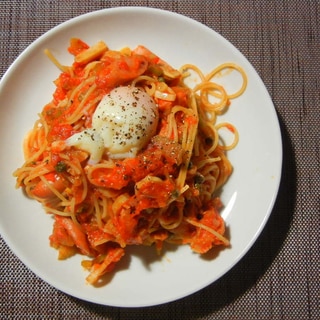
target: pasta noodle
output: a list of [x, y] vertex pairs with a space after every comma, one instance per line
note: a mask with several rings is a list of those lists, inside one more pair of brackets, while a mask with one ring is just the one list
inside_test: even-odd
[[[225, 223], [219, 214], [222, 204], [215, 192], [228, 180], [232, 172], [232, 166], [225, 152], [236, 147], [239, 137], [236, 127], [229, 123], [217, 123], [217, 117], [228, 109], [231, 100], [243, 94], [247, 83], [246, 74], [242, 68], [232, 63], [222, 64], [206, 75], [195, 65], [187, 64], [176, 70], [145, 47], [139, 46], [132, 50], [128, 48], [118, 51], [111, 50], [101, 41], [91, 47], [79, 39], [71, 39], [68, 51], [76, 57], [72, 66], [62, 66], [47, 49], [46, 54], [62, 72], [55, 82], [56, 88], [51, 102], [44, 106], [39, 118], [25, 140], [24, 145], [25, 163], [14, 172], [17, 188], [22, 187], [29, 197], [42, 203], [44, 210], [54, 217], [53, 231], [49, 238], [51, 246], [58, 250], [60, 259], [65, 259], [77, 253], [88, 256], [81, 264], [90, 272], [86, 280], [91, 284], [97, 283], [105, 273], [111, 271], [124, 254], [125, 247], [129, 245], [154, 245], [160, 253], [164, 243], [188, 244], [194, 252], [202, 254], [219, 245], [228, 246], [229, 242], [225, 235]], [[105, 150], [98, 162], [91, 162], [89, 149], [67, 144], [68, 139], [78, 133], [84, 132], [94, 141], [92, 124], [94, 113], [102, 99], [113, 89], [122, 86], [138, 88], [152, 98], [158, 109], [158, 124], [155, 133], [135, 156], [114, 158]], [[243, 77], [240, 89], [230, 94], [213, 79], [224, 70], [237, 72]], [[218, 132], [225, 128], [234, 136], [229, 145], [223, 142]], [[188, 79], [194, 76], [198, 79], [193, 89], [187, 85]]]

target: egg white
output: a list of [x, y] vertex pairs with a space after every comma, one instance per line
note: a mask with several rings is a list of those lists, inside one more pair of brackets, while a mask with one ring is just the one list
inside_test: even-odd
[[68, 138], [66, 142], [68, 146], [74, 146], [84, 150], [90, 153], [90, 163], [98, 163], [105, 152], [110, 158], [117, 159], [132, 157], [136, 156], [137, 152], [142, 149], [156, 132], [159, 118], [158, 107], [152, 98], [144, 91], [136, 87], [128, 86], [122, 86], [114, 89], [105, 95], [97, 107], [93, 115], [91, 128], [89, 128]]

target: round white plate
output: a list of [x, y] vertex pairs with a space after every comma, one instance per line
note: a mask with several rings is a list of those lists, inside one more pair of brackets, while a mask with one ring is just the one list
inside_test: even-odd
[[[161, 304], [187, 296], [214, 282], [234, 266], [251, 247], [261, 232], [271, 212], [279, 186], [282, 162], [282, 145], [278, 121], [273, 104], [259, 76], [243, 55], [224, 38], [209, 28], [184, 16], [160, 10], [140, 7], [123, 7], [94, 12], [77, 17], [54, 28], [39, 38], [24, 51], [7, 71], [1, 81], [0, 90], [1, 111], [0, 126], [2, 146], [0, 155], [1, 175], [1, 204], [0, 227], [1, 234], [11, 249], [34, 273], [59, 290], [81, 299], [104, 305], [127, 307], [137, 307]], [[205, 73], [224, 62], [230, 61], [242, 65], [248, 76], [248, 86], [244, 95], [233, 101], [230, 109], [220, 120], [231, 121], [239, 129], [240, 143], [228, 155], [234, 166], [234, 173], [220, 194], [226, 207], [222, 213], [230, 235], [231, 247], [204, 257], [192, 253], [189, 247], [168, 247], [163, 256], [158, 258], [153, 248], [132, 247], [113, 273], [107, 279], [103, 286], [95, 287], [85, 284], [86, 273], [80, 265], [81, 255], [64, 261], [57, 261], [57, 252], [49, 246], [48, 238], [52, 230], [52, 218], [44, 212], [37, 202], [26, 198], [20, 190], [16, 190], [12, 172], [23, 163], [22, 142], [25, 135], [32, 126], [43, 106], [50, 101], [54, 88], [53, 81], [59, 75], [59, 71], [43, 53], [45, 48], [49, 48], [61, 63], [66, 64], [73, 62], [66, 50], [71, 37], [79, 37], [91, 45], [103, 39], [111, 49], [119, 49], [128, 46], [132, 48], [142, 43], [176, 68], [186, 63], [197, 64]], [[231, 89], [237, 85], [231, 76], [227, 84]]]

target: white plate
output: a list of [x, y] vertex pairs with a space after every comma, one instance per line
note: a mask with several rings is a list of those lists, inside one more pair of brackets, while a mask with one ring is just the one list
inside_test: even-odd
[[[259, 76], [243, 55], [226, 40], [208, 27], [181, 15], [155, 9], [137, 7], [129, 8], [122, 7], [94, 12], [77, 17], [54, 28], [42, 36], [27, 48], [7, 71], [1, 82], [0, 91], [1, 111], [0, 128], [2, 144], [0, 160], [1, 166], [1, 204], [0, 227], [1, 234], [11, 249], [31, 270], [45, 281], [63, 292], [82, 299], [104, 305], [128, 307], [151, 306], [179, 299], [195, 292], [214, 282], [234, 266], [251, 247], [261, 232], [271, 212], [277, 193], [281, 176], [282, 156], [281, 136], [274, 106]], [[152, 248], [130, 248], [127, 255], [103, 286], [97, 288], [85, 284], [86, 273], [80, 265], [81, 256], [64, 261], [57, 261], [57, 252], [49, 246], [48, 238], [52, 229], [52, 218], [46, 215], [37, 202], [27, 199], [20, 190], [15, 190], [15, 180], [11, 173], [23, 163], [22, 142], [25, 134], [32, 126], [42, 108], [51, 98], [54, 88], [53, 81], [60, 73], [42, 52], [48, 47], [63, 64], [71, 63], [72, 58], [66, 51], [70, 37], [79, 37], [91, 45], [102, 39], [113, 49], [119, 49], [125, 46], [134, 47], [141, 43], [177, 68], [186, 63], [196, 64], [204, 71], [209, 71], [219, 64], [228, 61], [236, 62], [244, 68], [248, 76], [248, 86], [244, 95], [233, 101], [232, 106], [223, 118], [233, 123], [239, 130], [240, 142], [235, 150], [231, 151], [228, 155], [234, 166], [234, 173], [222, 192], [222, 200], [226, 206], [222, 214], [229, 230], [232, 247], [213, 255], [202, 258], [192, 253], [189, 247], [169, 248], [161, 259], [157, 256]], [[234, 85], [231, 79], [229, 85]]]

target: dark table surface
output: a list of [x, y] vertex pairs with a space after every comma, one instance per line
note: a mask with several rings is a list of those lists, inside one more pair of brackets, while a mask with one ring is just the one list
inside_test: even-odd
[[[102, 306], [78, 300], [57, 290], [38, 278], [11, 251], [4, 240], [0, 238], [1, 261], [0, 266], [0, 319], [225, 319], [320, 319], [319, 301], [320, 293], [319, 257], [320, 249], [319, 233], [320, 217], [319, 176], [320, 136], [319, 132], [320, 114], [320, 1], [262, 1], [185, 1], [181, 0], [169, 1], [140, 0], [136, 1], [108, 1], [82, 0], [78, 1], [24, 0], [1, 1], [0, 6], [0, 74], [1, 78], [10, 65], [25, 48], [46, 31], [69, 19], [91, 11], [120, 6], [145, 6], [169, 10], [192, 18], [208, 26], [226, 38], [245, 55], [258, 72], [270, 94], [278, 114], [282, 133], [284, 158], [282, 178], [278, 197], [268, 223], [254, 245], [240, 262], [215, 283], [190, 296], [174, 302], [153, 307], [132, 309]], [[1, 113], [5, 112], [0, 101]]]

